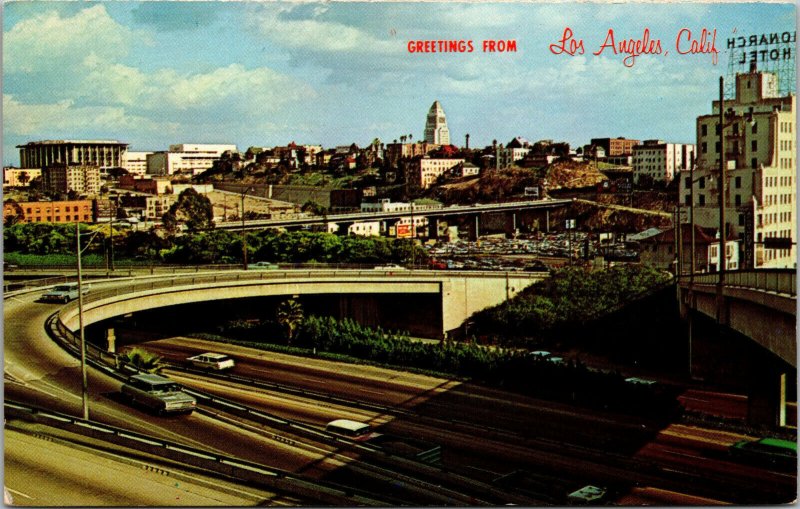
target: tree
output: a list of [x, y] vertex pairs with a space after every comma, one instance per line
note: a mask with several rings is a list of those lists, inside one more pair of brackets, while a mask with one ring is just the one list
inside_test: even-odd
[[27, 171], [21, 171], [18, 176], [18, 181], [22, 187], [25, 187], [31, 181], [31, 177]]
[[9, 214], [4, 214], [4, 226], [9, 227], [20, 222], [24, 219], [24, 212], [22, 207], [15, 199], [9, 199], [4, 202], [4, 209], [6, 208], [10, 209], [11, 213]]
[[182, 222], [186, 225], [187, 229], [191, 232], [206, 228], [213, 228], [213, 207], [210, 200], [205, 196], [201, 195], [193, 188], [188, 188], [179, 195], [178, 200], [172, 205], [167, 213], [163, 217], [164, 227], [169, 231], [174, 233], [177, 229], [177, 223]]
[[130, 366], [142, 372], [151, 373], [158, 373], [165, 365], [162, 357], [152, 353], [142, 348], [135, 347], [117, 357], [118, 367]]
[[276, 311], [276, 320], [281, 328], [284, 330], [285, 337], [288, 345], [291, 345], [298, 327], [304, 318], [301, 304], [293, 299], [288, 299], [280, 304]]

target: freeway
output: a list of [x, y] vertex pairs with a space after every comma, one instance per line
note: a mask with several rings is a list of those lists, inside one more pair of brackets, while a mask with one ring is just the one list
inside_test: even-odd
[[516, 211], [530, 209], [544, 209], [557, 208], [572, 203], [573, 199], [548, 199], [544, 200], [483, 204], [461, 205], [454, 205], [442, 208], [420, 208], [413, 211], [375, 212], [361, 212], [287, 219], [252, 220], [241, 222], [221, 222], [216, 225], [215, 229], [251, 229], [285, 227], [298, 227], [340, 222], [369, 221], [396, 219], [413, 215], [429, 217], [441, 217], [478, 214], [483, 213]]
[[[237, 376], [254, 376], [253, 382], [214, 381], [182, 373], [173, 374], [188, 386], [199, 387], [282, 416], [321, 427], [329, 420], [342, 417], [370, 422], [384, 432], [405, 436], [416, 436], [442, 445], [445, 468], [488, 482], [520, 470], [536, 481], [538, 491], [532, 494], [539, 503], [564, 504], [563, 494], [583, 482], [602, 482], [624, 492], [633, 485], [658, 487], [655, 493], [682, 493], [690, 496], [737, 503], [790, 500], [796, 479], [793, 473], [775, 472], [729, 461], [726, 448], [743, 436], [676, 424], [662, 426], [633, 416], [587, 410], [453, 381], [365, 366], [357, 366], [255, 351], [226, 345], [224, 349], [238, 358]], [[189, 355], [214, 346], [195, 339], [181, 338], [148, 343], [146, 347], [177, 362]], [[335, 395], [338, 399], [311, 397], [255, 388], [256, 379]], [[366, 402], [386, 407], [370, 408]]]
[[[621, 500], [637, 486], [654, 487], [648, 498], [667, 493], [738, 503], [780, 503], [793, 498], [796, 475], [730, 462], [723, 451], [740, 436], [709, 436], [707, 430], [663, 425], [629, 415], [592, 411], [456, 381], [366, 366], [334, 363], [189, 340], [150, 342], [146, 346], [179, 361], [192, 353], [223, 348], [239, 360], [236, 372], [255, 381], [279, 382], [287, 387], [336, 394], [342, 401], [324, 401], [315, 396], [288, 395], [284, 392], [258, 389], [250, 382], [228, 383], [176, 372], [172, 374], [183, 383], [321, 429], [327, 421], [344, 416], [373, 422], [383, 430], [402, 436], [414, 436], [442, 445], [444, 466], [459, 476], [489, 486], [510, 479], [509, 494], [522, 489], [529, 503], [565, 504], [565, 493], [591, 481], [612, 487]], [[90, 370], [92, 417], [111, 424], [250, 460], [316, 479], [360, 487], [384, 495], [388, 504], [428, 503], [451, 505], [454, 494], [425, 484], [425, 475], [395, 469], [351, 448], [312, 441], [232, 419], [223, 421], [207, 410], [188, 416], [159, 418], [127, 405], [119, 398], [119, 382]], [[78, 363], [43, 334], [43, 322], [58, 306], [32, 302], [39, 294], [10, 297], [5, 299], [6, 349], [5, 362], [6, 398], [78, 414], [80, 410]]]

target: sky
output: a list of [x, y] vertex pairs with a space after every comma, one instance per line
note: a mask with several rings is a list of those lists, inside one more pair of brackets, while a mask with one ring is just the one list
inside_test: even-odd
[[[694, 143], [696, 116], [711, 112], [711, 103], [718, 95], [718, 77], [728, 75], [727, 38], [742, 35], [796, 31], [795, 3], [507, 3], [368, 2], [105, 2], [13, 1], [3, 3], [3, 165], [19, 165], [18, 144], [47, 139], [115, 139], [129, 144], [129, 150], [156, 151], [178, 143], [232, 143], [242, 151], [251, 146], [298, 144], [365, 146], [377, 137], [386, 144], [407, 135], [423, 139], [426, 113], [436, 99], [444, 107], [453, 143], [462, 147], [467, 133], [472, 147], [507, 142], [519, 135], [529, 140], [551, 139], [581, 146], [592, 138], [620, 137]], [[473, 52], [409, 52], [409, 41], [472, 40]], [[632, 61], [606, 44], [611, 29], [618, 49], [622, 40], [648, 38], [661, 44]], [[709, 53], [678, 54], [691, 48], [688, 37], [675, 44], [685, 28], [698, 43], [703, 29], [716, 33], [717, 62]], [[583, 54], [556, 54], [566, 28], [583, 42]], [[515, 41], [516, 52], [483, 52], [483, 40]]]

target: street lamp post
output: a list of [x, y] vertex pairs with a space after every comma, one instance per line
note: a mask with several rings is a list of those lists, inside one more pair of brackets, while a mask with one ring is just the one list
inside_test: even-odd
[[[76, 221], [76, 245], [78, 297], [79, 330], [82, 385], [82, 403], [83, 419], [89, 420], [88, 391], [88, 382], [86, 366], [86, 346], [83, 315], [83, 301], [81, 256], [82, 252], [80, 242], [80, 223]], [[91, 241], [87, 244], [87, 248]]]
[[245, 198], [248, 192], [254, 188], [252, 187], [248, 187], [241, 192], [241, 228], [242, 244], [243, 256], [242, 261], [244, 270], [247, 270], [248, 266], [247, 251], [247, 246], [245, 226]]
[[726, 226], [725, 217], [725, 201], [726, 167], [725, 154], [724, 131], [725, 127], [724, 118], [724, 78], [720, 75], [719, 82], [719, 140], [720, 146], [719, 169], [718, 196], [719, 214], [719, 242], [718, 265], [718, 282], [716, 291], [717, 305], [717, 320], [720, 324], [722, 320], [723, 289], [725, 273]]

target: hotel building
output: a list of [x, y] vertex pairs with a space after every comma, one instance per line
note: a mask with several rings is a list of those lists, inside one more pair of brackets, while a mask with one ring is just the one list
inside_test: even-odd
[[[721, 156], [726, 172], [724, 207], [727, 238], [740, 238], [740, 257], [742, 268], [796, 268], [796, 176], [797, 170], [796, 147], [796, 99], [794, 95], [779, 96], [777, 75], [751, 68], [750, 72], [737, 74], [735, 80], [735, 99], [724, 101], [723, 126], [719, 122], [720, 103], [714, 100], [711, 114], [699, 116], [696, 121], [698, 154], [696, 168], [682, 172], [680, 186], [682, 205], [693, 207], [695, 225], [719, 229], [719, 192], [718, 179]], [[720, 132], [724, 138], [724, 153], [721, 153]], [[692, 187], [695, 200], [692, 204]]]

